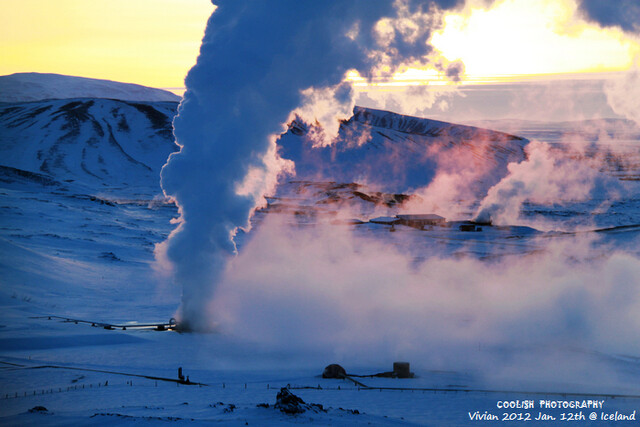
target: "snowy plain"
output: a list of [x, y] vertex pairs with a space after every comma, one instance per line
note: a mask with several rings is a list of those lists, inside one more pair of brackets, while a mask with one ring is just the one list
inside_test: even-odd
[[[541, 124], [520, 123], [501, 129], [524, 138], [497, 137], [503, 148], [471, 153], [477, 162], [491, 164], [472, 177], [476, 198], [462, 192], [439, 204], [426, 204], [435, 191], [421, 191], [437, 174], [438, 158], [461, 158], [475, 136], [441, 131], [451, 125], [422, 121], [434, 127], [428, 133], [405, 127], [373, 110], [374, 119], [346, 122], [345, 129], [371, 138], [364, 145], [346, 148], [337, 161], [370, 162], [377, 155], [397, 159], [389, 144], [442, 146], [423, 159], [434, 172], [416, 177], [375, 171], [354, 184], [354, 175], [338, 181], [291, 152], [301, 175], [284, 183], [255, 217], [253, 231], [239, 233], [239, 259], [215, 306], [230, 323], [210, 335], [129, 328], [112, 330], [48, 316], [119, 324], [168, 322], [180, 305], [180, 287], [165, 280], [154, 259], [154, 249], [175, 227], [178, 209], [161, 195], [158, 173], [167, 156], [177, 149], [167, 131], [177, 104], [156, 101], [133, 104], [114, 99], [84, 98], [0, 104], [0, 197], [0, 300], [4, 311], [0, 325], [0, 422], [4, 425], [198, 424], [243, 425], [469, 425], [492, 422], [472, 419], [475, 413], [497, 415], [496, 425], [520, 425], [528, 412], [532, 424], [553, 425], [554, 420], [535, 420], [539, 413], [557, 418], [582, 411], [587, 425], [619, 425], [602, 414], [631, 414], [640, 409], [640, 349], [634, 341], [639, 325], [634, 313], [638, 292], [636, 261], [640, 255], [640, 167], [637, 128], [618, 133], [628, 122]], [[584, 200], [523, 201], [518, 223], [483, 226], [482, 232], [463, 232], [458, 227], [473, 218], [488, 190], [509, 173], [507, 164], [525, 160], [521, 150], [534, 139], [546, 140], [565, 157], [594, 170], [598, 183]], [[342, 267], [341, 260], [322, 257], [329, 249], [357, 267], [344, 286], [335, 285], [341, 276], [329, 273], [317, 281], [326, 284], [327, 295], [300, 284], [302, 296], [279, 302], [296, 293], [294, 288], [273, 281], [310, 277], [277, 260], [303, 259], [271, 245], [271, 259], [251, 257], [267, 253], [260, 247], [283, 241], [296, 252], [295, 240], [324, 242], [307, 249], [320, 265]], [[520, 281], [538, 262], [549, 262], [549, 271], [540, 277], [576, 278], [565, 295], [548, 299], [542, 289], [515, 290], [513, 296], [489, 305], [487, 295], [470, 288], [482, 282]], [[405, 305], [402, 301], [425, 297], [424, 291], [399, 282], [367, 288], [375, 277], [354, 278], [363, 271], [386, 272], [379, 280], [392, 281], [404, 271], [415, 281], [439, 267], [461, 268], [471, 287], [446, 293], [446, 282], [432, 303]], [[407, 199], [416, 203], [414, 209], [432, 209], [447, 216], [448, 227], [415, 228], [368, 223], [368, 218], [399, 213]], [[370, 374], [391, 370], [392, 363], [407, 358], [416, 378], [359, 378], [360, 383], [319, 377], [326, 364], [340, 363], [352, 374]], [[309, 403], [320, 403], [327, 410], [288, 415], [272, 407], [280, 387], [286, 387]], [[602, 270], [625, 286], [599, 294], [579, 281]], [[540, 408], [540, 401], [604, 401], [602, 409]], [[532, 401], [535, 408], [499, 409], [500, 401]], [[281, 142], [285, 149], [304, 137], [304, 131], [291, 129]], [[340, 323], [344, 319], [363, 322], [363, 329]], [[178, 383], [179, 366], [192, 384]], [[385, 300], [390, 285], [401, 294]], [[384, 259], [391, 260], [386, 270], [376, 268]], [[456, 301], [445, 300], [467, 293], [470, 298]], [[593, 337], [582, 329], [591, 327], [599, 332]], [[500, 308], [524, 298], [524, 304]], [[511, 311], [532, 310], [521, 317]], [[499, 325], [513, 321], [513, 330]], [[511, 294], [503, 287], [496, 295]]]

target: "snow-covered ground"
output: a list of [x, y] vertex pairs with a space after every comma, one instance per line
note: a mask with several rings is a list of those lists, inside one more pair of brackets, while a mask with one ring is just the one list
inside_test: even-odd
[[[412, 331], [437, 329], [457, 334], [480, 314], [441, 310], [452, 317], [436, 322], [437, 315], [415, 318], [432, 322], [407, 326], [405, 347], [389, 350], [396, 343], [381, 322], [380, 337], [356, 337], [332, 328], [331, 314], [358, 313], [358, 301], [343, 302], [339, 292], [316, 329], [305, 331], [304, 315], [293, 307], [274, 305], [274, 319], [286, 326], [272, 342], [222, 328], [219, 333], [199, 334], [129, 328], [112, 330], [47, 316], [58, 316], [109, 324], [168, 322], [180, 304], [180, 286], [167, 283], [154, 264], [154, 247], [172, 232], [178, 209], [161, 196], [157, 173], [174, 146], [166, 131], [176, 104], [145, 102], [135, 105], [117, 100], [77, 99], [0, 106], [0, 212], [0, 302], [4, 310], [0, 326], [0, 422], [4, 425], [84, 425], [166, 423], [238, 425], [456, 425], [485, 424], [489, 414], [499, 417], [495, 424], [519, 424], [530, 415], [532, 424], [552, 424], [549, 418], [535, 421], [539, 414], [558, 418], [581, 412], [587, 425], [618, 425], [604, 418], [613, 413], [629, 415], [640, 409], [640, 353], [624, 343], [607, 348], [608, 337], [567, 343], [498, 339], [503, 330], [485, 331], [469, 343], [452, 336], [447, 349], [447, 337]], [[640, 198], [637, 137], [607, 135], [611, 150], [592, 138], [587, 150], [576, 149], [569, 124], [556, 127], [555, 149], [590, 166], [617, 185], [614, 200], [606, 188], [595, 188], [602, 199], [523, 204], [519, 224], [484, 226], [482, 232], [463, 232], [458, 227], [472, 218], [489, 188], [508, 174], [507, 163], [522, 160], [525, 140], [483, 130], [488, 146], [477, 153], [472, 150], [477, 130], [437, 122], [384, 120], [383, 111], [365, 119], [362, 111], [342, 131], [366, 132], [365, 145], [347, 147], [333, 160], [368, 162], [380, 151], [390, 157], [389, 141], [410, 146], [443, 144], [424, 158], [411, 160], [433, 166], [428, 176], [438, 176], [438, 155], [464, 159], [464, 146], [476, 161], [491, 164], [471, 177], [482, 179], [482, 194], [461, 201], [448, 227], [415, 228], [368, 223], [375, 216], [399, 214], [409, 201], [435, 194], [417, 190], [427, 184], [389, 170], [372, 170], [365, 182], [328, 182], [327, 169], [311, 171], [313, 164], [296, 157], [308, 181], [285, 182], [254, 219], [254, 230], [239, 235], [240, 268], [252, 269], [243, 264], [275, 232], [288, 231], [304, 240], [317, 228], [334, 239], [336, 258], [343, 253], [341, 235], [350, 236], [354, 253], [370, 254], [367, 247], [384, 250], [389, 259], [408, 256], [412, 273], [440, 265], [473, 266], [485, 274], [492, 265], [535, 263], [540, 252], [562, 257], [561, 268], [599, 262], [628, 287], [593, 300], [576, 288], [557, 304], [597, 304], [613, 297], [622, 309], [635, 298], [638, 281], [616, 271], [616, 264], [639, 257]], [[356, 378], [360, 382], [320, 378], [324, 366], [337, 361], [354, 375], [390, 371], [393, 362], [408, 358], [416, 379]], [[284, 386], [307, 402], [324, 405], [295, 416], [274, 409], [277, 392]], [[567, 319], [555, 318], [553, 306], [548, 313], [529, 313], [535, 328], [554, 330], [554, 323], [590, 323], [581, 310], [565, 310]], [[252, 313], [258, 303], [236, 309], [251, 330], [274, 332], [259, 322], [264, 313]], [[548, 137], [549, 126], [540, 126], [537, 133], [508, 127], [508, 132], [531, 140]], [[393, 320], [388, 307], [379, 306], [370, 322]], [[638, 326], [634, 317], [627, 317], [622, 339], [627, 339]], [[534, 407], [501, 409], [502, 403], [532, 400]], [[570, 408], [542, 408], [540, 401], [572, 402]], [[277, 277], [296, 266], [276, 264], [270, 274]], [[265, 294], [265, 303], [291, 290], [285, 287]], [[233, 302], [233, 289], [221, 288], [222, 302]], [[603, 408], [575, 407], [575, 402], [598, 401]], [[299, 129], [286, 135], [288, 145], [305, 134]], [[179, 366], [194, 384], [177, 383]], [[279, 258], [275, 249], [272, 257], [255, 263], [263, 268]], [[424, 295], [409, 286], [407, 300]], [[301, 300], [304, 309], [327, 303]], [[575, 241], [584, 244], [581, 256], [573, 252]], [[499, 319], [521, 319], [506, 310]], [[521, 309], [544, 307], [528, 300]], [[355, 280], [353, 297], [363, 297]], [[325, 325], [328, 332], [310, 344]], [[480, 303], [485, 295], [469, 290]], [[560, 269], [542, 277], [562, 276]], [[370, 290], [371, 295], [386, 289], [379, 286]], [[535, 300], [535, 291], [521, 294]], [[327, 283], [330, 292], [343, 290]], [[465, 271], [474, 284], [474, 271]], [[602, 328], [613, 336], [620, 331]], [[238, 271], [230, 279], [238, 284]]]

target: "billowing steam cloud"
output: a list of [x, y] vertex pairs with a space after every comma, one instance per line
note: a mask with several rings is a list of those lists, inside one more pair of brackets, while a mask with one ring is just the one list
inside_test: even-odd
[[593, 197], [592, 190], [602, 187], [596, 185], [599, 177], [598, 169], [584, 159], [574, 159], [558, 151], [554, 152], [548, 144], [534, 140], [526, 148], [527, 160], [519, 163], [512, 163], [508, 165], [509, 174], [499, 183], [490, 189], [487, 197], [483, 200], [475, 219], [479, 222], [498, 224], [514, 224], [518, 223], [523, 203], [527, 201], [539, 204], [550, 204], [562, 201], [582, 201]]
[[[542, 249], [526, 256], [506, 257], [490, 262], [470, 258], [432, 257], [416, 265], [413, 255], [393, 246], [385, 239], [377, 240], [354, 234], [352, 229], [327, 225], [303, 230], [282, 225], [275, 216], [261, 225], [255, 237], [229, 265], [213, 306], [222, 324], [222, 331], [273, 350], [299, 355], [318, 363], [330, 361], [367, 365], [406, 357], [432, 369], [476, 368], [490, 375], [516, 368], [516, 377], [530, 376], [540, 381], [567, 379], [604, 386], [607, 374], [600, 369], [590, 369], [594, 376], [583, 377], [585, 367], [576, 365], [574, 356], [558, 358], [547, 350], [552, 347], [629, 354], [640, 351], [635, 335], [640, 323], [640, 289], [634, 284], [640, 267], [638, 256], [608, 250], [594, 251], [594, 237], [558, 237], [531, 244]], [[512, 359], [514, 349], [520, 349], [528, 361]]]
[[[586, 351], [631, 354], [640, 351], [636, 337], [640, 322], [640, 293], [636, 279], [640, 273], [637, 229], [624, 236], [629, 251], [608, 250], [605, 237], [597, 241], [594, 233], [569, 235], [547, 234], [537, 240], [530, 239], [524, 252], [499, 253], [501, 246], [522, 246], [517, 242], [482, 242], [487, 260], [478, 261], [471, 250], [454, 257], [444, 249], [446, 238], [425, 242], [425, 233], [415, 231], [404, 246], [359, 229], [321, 223], [305, 229], [288, 225], [292, 218], [268, 214], [237, 257], [233, 238], [239, 228], [246, 228], [255, 209], [276, 183], [279, 175], [295, 167], [278, 156], [275, 139], [295, 116], [313, 126], [310, 133], [316, 145], [330, 144], [338, 127], [337, 119], [349, 116], [357, 93], [345, 77], [352, 68], [367, 79], [387, 76], [400, 66], [434, 61], [433, 51], [426, 42], [432, 27], [439, 25], [439, 10], [417, 2], [352, 0], [342, 2], [256, 1], [221, 0], [207, 27], [198, 63], [188, 75], [186, 94], [175, 122], [175, 134], [182, 151], [172, 156], [161, 174], [165, 194], [175, 198], [180, 208], [179, 228], [157, 250], [158, 260], [173, 269], [173, 279], [183, 287], [182, 324], [189, 329], [206, 330], [219, 321], [220, 330], [275, 351], [303, 351], [329, 361], [358, 360], [363, 364], [415, 356], [423, 367], [446, 369], [494, 364], [496, 374], [516, 367], [520, 377], [529, 369], [533, 379], [556, 378], [573, 370], [577, 379], [586, 371], [573, 360], [563, 364], [545, 349], [564, 346]], [[531, 142], [524, 161], [510, 164], [508, 174], [490, 190], [476, 217], [498, 223], [517, 223], [524, 202], [551, 203], [564, 200], [584, 200], [618, 188], [600, 174], [601, 165], [579, 151], [556, 151], [547, 143]], [[426, 204], [444, 193], [466, 199], [468, 183], [481, 178], [483, 169], [458, 173], [460, 162], [472, 166], [472, 160], [458, 154], [442, 164], [441, 172], [423, 194]], [[510, 360], [504, 344], [521, 349], [530, 364]], [[587, 369], [592, 384], [604, 385], [608, 372]], [[454, 81], [464, 70], [459, 63], [443, 68]], [[417, 110], [435, 103], [434, 97], [405, 104]], [[398, 231], [393, 239], [403, 240], [403, 231]], [[456, 1], [441, 2], [441, 6], [454, 6]]]
[[[340, 111], [345, 112], [353, 105], [351, 88], [342, 84], [348, 70], [356, 68], [362, 76], [369, 77], [375, 73], [390, 74], [400, 65], [427, 62], [432, 49], [426, 42], [432, 26], [439, 24], [439, 15], [432, 2], [350, 0], [341, 2], [255, 1], [221, 0], [208, 23], [197, 63], [188, 74], [186, 81], [187, 90], [174, 123], [175, 135], [181, 150], [170, 157], [162, 172], [162, 185], [166, 194], [177, 201], [180, 211], [179, 226], [157, 250], [157, 258], [172, 269], [174, 280], [184, 288], [180, 317], [185, 328], [204, 330], [211, 327], [212, 319], [206, 315], [208, 305], [225, 264], [236, 252], [233, 237], [239, 227], [249, 227], [249, 220], [255, 207], [263, 202], [263, 195], [275, 186], [278, 175], [292, 166], [278, 157], [274, 141], [295, 110], [307, 120], [314, 116], [324, 127], [318, 143], [325, 144], [331, 139], [331, 122]], [[454, 6], [456, 1], [443, 1], [443, 6]]]
[[607, 98], [609, 104], [615, 112], [633, 121], [640, 126], [640, 68], [637, 63], [634, 68], [620, 76], [619, 78], [608, 81], [605, 87]]

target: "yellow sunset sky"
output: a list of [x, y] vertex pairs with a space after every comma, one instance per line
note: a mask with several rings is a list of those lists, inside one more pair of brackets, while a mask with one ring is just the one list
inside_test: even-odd
[[[105, 79], [173, 89], [180, 94], [185, 74], [195, 62], [207, 20], [214, 8], [208, 0], [0, 0], [0, 75], [22, 72], [46, 72]], [[462, 60], [465, 65], [464, 81], [468, 83], [505, 82], [530, 78], [585, 75], [623, 71], [632, 68], [640, 53], [640, 37], [615, 28], [604, 29], [585, 20], [578, 12], [576, 0], [497, 0], [488, 10], [482, 0], [468, 1], [464, 9], [448, 13], [444, 19], [444, 27], [432, 35], [431, 42], [448, 61]], [[445, 79], [432, 69], [409, 69], [396, 77], [395, 84], [443, 83]]]
[[22, 72], [36, 72], [55, 73], [113, 80], [164, 88], [178, 88], [184, 86], [183, 79], [187, 72], [195, 62], [207, 20], [213, 10], [213, 5], [207, 0], [0, 0], [0, 75]]

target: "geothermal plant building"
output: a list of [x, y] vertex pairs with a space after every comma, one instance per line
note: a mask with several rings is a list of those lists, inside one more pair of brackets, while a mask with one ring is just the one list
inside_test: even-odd
[[371, 219], [370, 222], [375, 223], [389, 225], [393, 226], [397, 224], [400, 224], [415, 228], [422, 229], [426, 226], [443, 226], [447, 223], [445, 218], [435, 214], [405, 214], [401, 215], [398, 215], [394, 217], [382, 217]]

